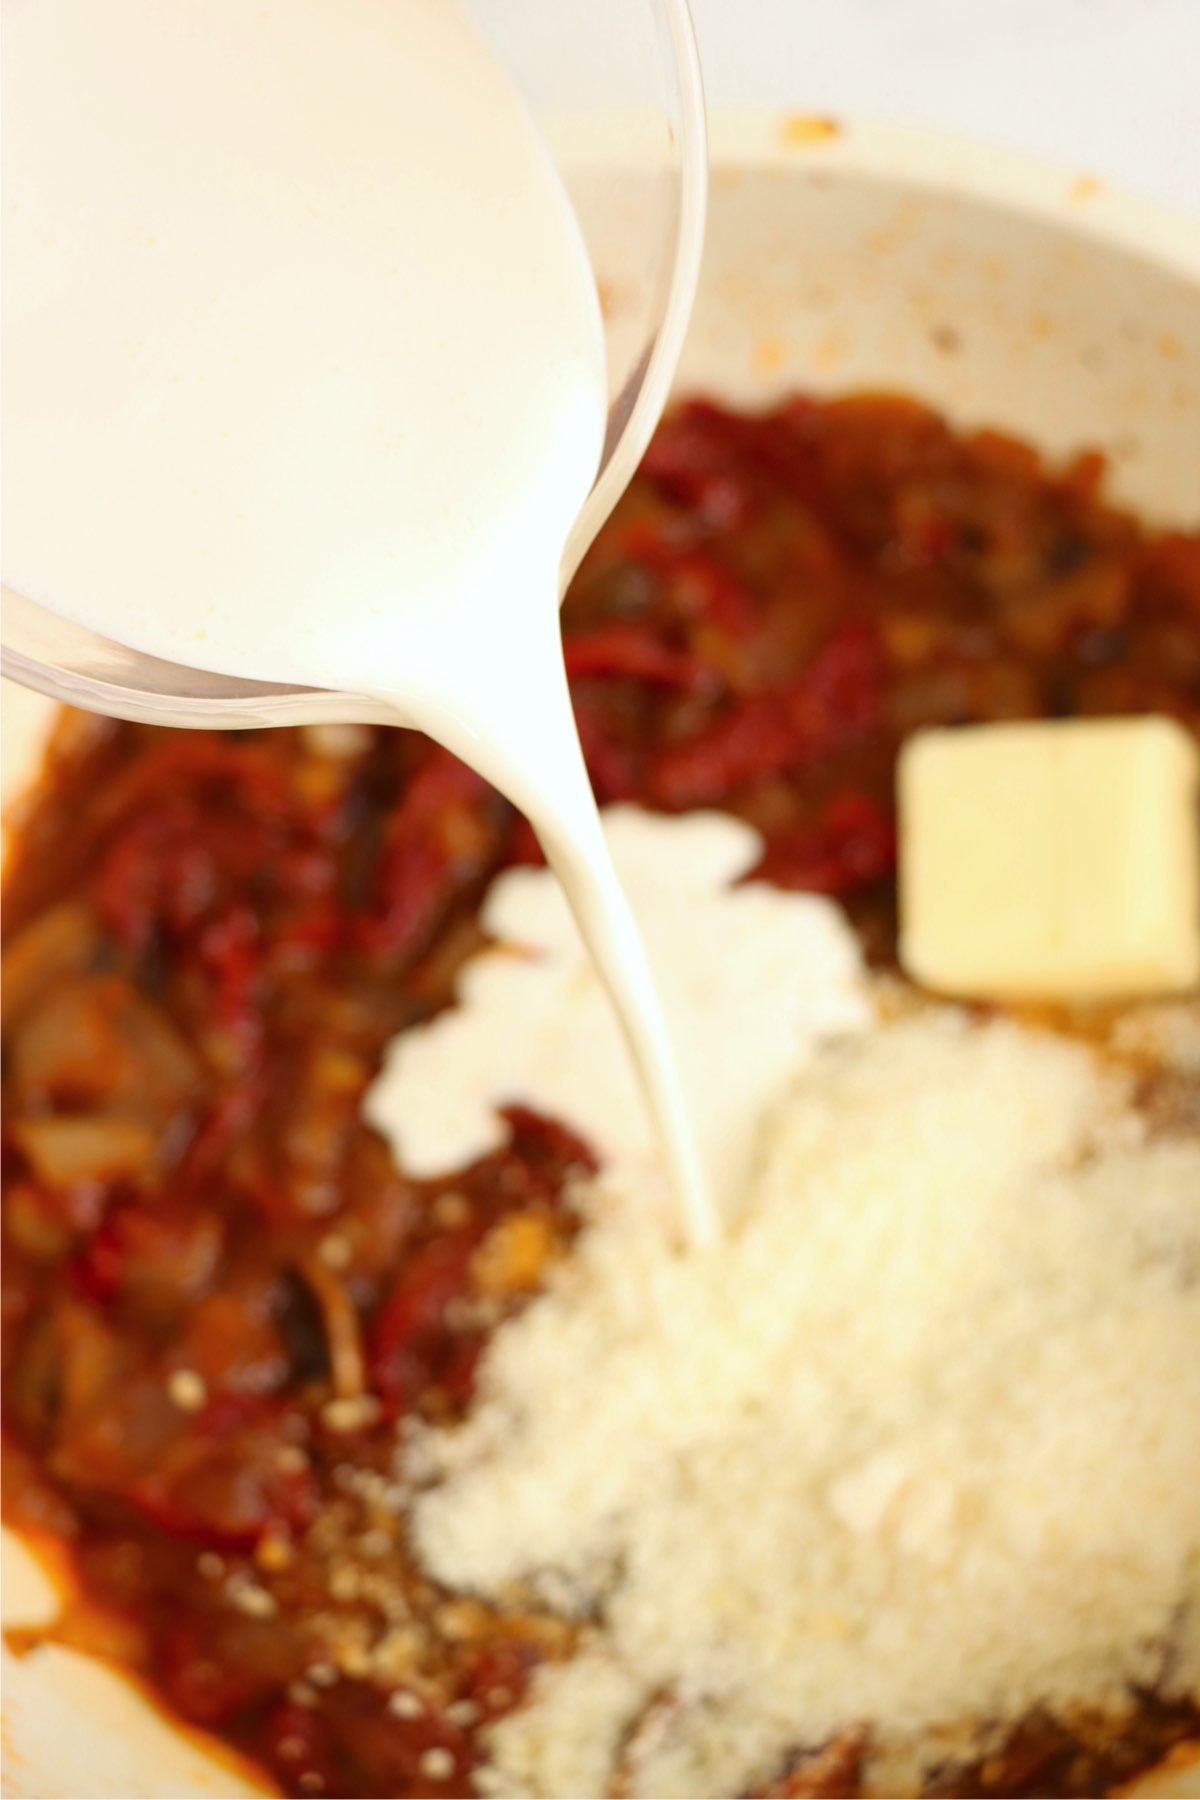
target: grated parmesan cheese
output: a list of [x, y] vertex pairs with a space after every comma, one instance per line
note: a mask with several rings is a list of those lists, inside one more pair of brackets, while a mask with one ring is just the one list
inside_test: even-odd
[[494, 1106], [518, 1098], [565, 1119], [605, 1153], [603, 1173], [576, 1194], [587, 1224], [544, 1295], [492, 1338], [473, 1410], [461, 1428], [410, 1432], [398, 1450], [397, 1492], [416, 1492], [411, 1531], [429, 1572], [457, 1592], [511, 1603], [515, 1583], [582, 1623], [571, 1658], [545, 1667], [522, 1706], [487, 1729], [479, 1791], [497, 1795], [728, 1795], [771, 1782], [793, 1753], [866, 1728], [869, 1787], [912, 1792], [932, 1762], [986, 1751], [1004, 1728], [1040, 1707], [1121, 1708], [1132, 1682], [1200, 1692], [1200, 1143], [1195, 1136], [1154, 1139], [1131, 1103], [1131, 1083], [1080, 1045], [1029, 1028], [933, 1006], [874, 1023], [851, 932], [830, 902], [734, 883], [759, 853], [754, 834], [727, 818], [656, 819], [625, 808], [609, 816], [609, 837], [665, 995], [710, 1166], [719, 1170], [729, 1229], [710, 1254], [677, 1253], [655, 1147], [606, 1003], [546, 872], [514, 871], [494, 884], [483, 919], [499, 945], [467, 965], [456, 1010], [398, 1042], [368, 1107], [410, 1169], [425, 1173], [459, 1164], [500, 1141]]
[[[415, 1511], [416, 1544], [432, 1573], [450, 1585], [494, 1596], [525, 1580], [580, 1616], [597, 1615], [573, 1661], [544, 1671], [529, 1702], [490, 1731], [494, 1791], [542, 1796], [607, 1792], [619, 1767], [623, 1791], [669, 1795], [734, 1794], [773, 1778], [790, 1752], [866, 1723], [880, 1755], [964, 1719], [1002, 1726], [1040, 1705], [1119, 1705], [1131, 1681], [1200, 1686], [1200, 1144], [1147, 1140], [1118, 1082], [1084, 1048], [1004, 1022], [977, 1025], [947, 1008], [933, 1011], [821, 1053], [777, 1110], [738, 1226], [711, 1256], [681, 1257], [634, 1189], [599, 1179], [593, 1221], [546, 1296], [496, 1334], [473, 1413], [461, 1429], [429, 1434], [409, 1455], [428, 1488]], [[658, 1704], [654, 1730], [635, 1727]]]

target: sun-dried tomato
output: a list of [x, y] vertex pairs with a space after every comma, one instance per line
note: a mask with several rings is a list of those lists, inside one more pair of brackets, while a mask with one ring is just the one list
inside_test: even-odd
[[368, 1345], [372, 1387], [397, 1413], [409, 1409], [423, 1392], [434, 1386], [459, 1403], [468, 1399], [483, 1333], [468, 1309], [456, 1320], [453, 1307], [475, 1295], [474, 1260], [486, 1233], [499, 1214], [519, 1210], [535, 1202], [556, 1206], [570, 1177], [594, 1172], [598, 1165], [594, 1153], [578, 1135], [559, 1122], [524, 1107], [511, 1106], [500, 1113], [510, 1132], [509, 1143], [463, 1172], [456, 1185], [463, 1215], [457, 1223], [445, 1226], [411, 1252], [373, 1324]]
[[754, 512], [757, 488], [730, 453], [730, 428], [733, 415], [706, 402], [692, 402], [682, 407], [663, 423], [647, 451], [642, 466], [643, 477], [678, 505], [708, 525], [730, 528], [743, 525]]
[[753, 871], [753, 879], [767, 881], [779, 887], [842, 896], [889, 875], [894, 869], [897, 851], [895, 824], [887, 812], [866, 794], [850, 793], [836, 797], [811, 825], [767, 838], [760, 862]]
[[206, 1288], [217, 1269], [225, 1231], [220, 1216], [190, 1195], [129, 1200], [112, 1207], [88, 1243], [75, 1271], [83, 1291], [97, 1303], [126, 1305], [158, 1324], [173, 1318]]
[[642, 757], [637, 749], [621, 742], [614, 727], [602, 705], [577, 692], [573, 697], [576, 725], [596, 800], [602, 805], [635, 798], [642, 785]]
[[866, 622], [852, 621], [838, 628], [812, 659], [802, 675], [784, 687], [752, 694], [735, 703], [724, 717], [682, 744], [669, 746], [650, 759], [647, 780], [652, 797], [668, 807], [679, 808], [719, 802], [746, 784], [785, 771], [794, 772], [867, 734], [879, 722], [882, 708], [884, 667], [877, 636]]
[[271, 1674], [232, 1660], [228, 1653], [227, 1633], [216, 1634], [211, 1623], [179, 1616], [168, 1624], [160, 1637], [156, 1673], [172, 1703], [188, 1721], [209, 1729], [218, 1727], [271, 1692], [274, 1684]]
[[434, 748], [409, 784], [389, 822], [375, 874], [370, 908], [355, 921], [355, 940], [368, 955], [395, 960], [409, 959], [427, 942], [449, 902], [483, 873], [499, 846], [501, 827], [493, 796], [483, 779], [447, 752]]
[[407, 1411], [430, 1384], [437, 1384], [458, 1347], [457, 1337], [446, 1315], [452, 1302], [465, 1296], [470, 1286], [470, 1264], [483, 1234], [484, 1222], [477, 1217], [455, 1232], [433, 1238], [412, 1254], [374, 1325], [370, 1344], [371, 1387], [397, 1412]]
[[637, 680], [653, 685], [693, 692], [713, 685], [711, 673], [701, 660], [687, 652], [670, 648], [653, 626], [630, 621], [618, 621], [583, 636], [568, 638], [565, 647], [566, 672], [571, 680], [621, 678]]

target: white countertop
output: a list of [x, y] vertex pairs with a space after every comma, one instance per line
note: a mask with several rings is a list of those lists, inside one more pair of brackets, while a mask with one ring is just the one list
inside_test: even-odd
[[861, 117], [960, 133], [1042, 155], [1200, 215], [1200, 0], [692, 0], [710, 105], [763, 107]]

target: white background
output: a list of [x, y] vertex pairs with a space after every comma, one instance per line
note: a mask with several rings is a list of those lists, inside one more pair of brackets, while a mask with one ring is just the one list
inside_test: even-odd
[[1200, 215], [1200, 0], [692, 0], [710, 105], [796, 109], [953, 131], [1042, 154]]

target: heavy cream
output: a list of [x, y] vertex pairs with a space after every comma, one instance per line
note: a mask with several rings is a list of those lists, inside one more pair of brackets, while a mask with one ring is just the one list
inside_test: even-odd
[[620, 1012], [699, 1237], [709, 1230], [704, 1192], [638, 934], [609, 862], [573, 724], [557, 632], [558, 570], [565, 541], [597, 470], [607, 418], [603, 332], [588, 256], [557, 174], [517, 94], [451, 0], [14, 0], [5, 17], [5, 582], [21, 594], [140, 650], [231, 675], [310, 685], [378, 699], [468, 760], [524, 809], [537, 829]]
[[[715, 812], [668, 819], [625, 805], [605, 812], [605, 832], [617, 875], [634, 908], [671, 1029], [673, 1049], [719, 1217], [731, 1224], [755, 1167], [764, 1121], [819, 1042], [864, 1028], [872, 1017], [857, 942], [838, 906], [822, 896], [790, 893], [745, 878], [761, 856], [762, 840], [747, 824]], [[545, 869], [506, 871], [490, 888], [480, 918], [491, 943], [463, 965], [452, 1008], [395, 1039], [365, 1102], [366, 1116], [387, 1136], [404, 1168], [421, 1177], [448, 1172], [497, 1147], [504, 1134], [497, 1110], [507, 1103], [528, 1102], [580, 1131], [603, 1158], [608, 1183], [651, 1197], [662, 1190], [661, 1155], [598, 979], [559, 889]]]

